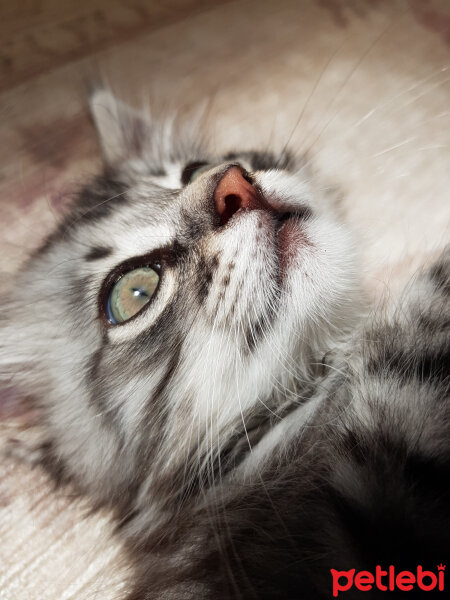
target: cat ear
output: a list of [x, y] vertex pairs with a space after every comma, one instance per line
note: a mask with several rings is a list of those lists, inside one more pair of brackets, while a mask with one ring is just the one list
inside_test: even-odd
[[107, 163], [111, 164], [141, 154], [150, 136], [150, 121], [149, 117], [131, 107], [117, 98], [111, 91], [104, 89], [98, 89], [91, 94], [90, 101], [90, 107], [93, 120], [97, 130], [104, 157]]

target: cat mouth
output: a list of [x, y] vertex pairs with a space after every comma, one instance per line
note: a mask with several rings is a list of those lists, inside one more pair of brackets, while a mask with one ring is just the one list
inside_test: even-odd
[[310, 216], [310, 209], [303, 205], [287, 210], [286, 204], [281, 200], [273, 196], [269, 199], [254, 180], [251, 174], [246, 171], [239, 165], [231, 165], [221, 174], [214, 191], [213, 197], [216, 210], [220, 219], [220, 226], [224, 227], [231, 221], [244, 212], [249, 212], [255, 210], [266, 212], [272, 215], [275, 221], [276, 233], [284, 228], [286, 223], [292, 219], [303, 220]]
[[274, 195], [268, 196], [254, 180], [251, 174], [246, 171], [239, 165], [230, 165], [221, 174], [216, 185], [213, 196], [216, 212], [220, 219], [220, 228], [231, 226], [248, 213], [259, 213], [258, 227], [266, 229], [268, 237], [273, 239], [280, 266], [280, 275], [283, 276], [297, 254], [299, 248], [308, 242], [304, 231], [303, 222], [312, 215], [310, 209], [303, 205], [295, 206], [295, 208], [287, 207], [285, 202]]
[[293, 220], [299, 224], [302, 221], [304, 221], [311, 217], [311, 211], [306, 207], [301, 207], [301, 209], [293, 211], [287, 211], [279, 212], [272, 208], [272, 213], [275, 218], [275, 230], [278, 237], [280, 234], [289, 224]]
[[277, 252], [279, 264], [279, 272], [280, 282], [282, 282], [286, 276], [289, 268], [297, 256], [300, 248], [310, 243], [305, 233], [303, 225], [303, 221], [310, 216], [310, 211], [306, 209], [298, 212], [284, 212], [276, 216], [275, 231], [276, 252]]

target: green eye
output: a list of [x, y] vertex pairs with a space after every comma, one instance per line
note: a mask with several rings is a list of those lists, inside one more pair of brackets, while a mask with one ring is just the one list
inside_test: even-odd
[[200, 176], [200, 175], [206, 171], [211, 169], [211, 165], [205, 165], [196, 169], [191, 173], [190, 178], [190, 182], [192, 182]]
[[189, 163], [185, 166], [181, 175], [181, 179], [183, 186], [193, 182], [196, 178], [204, 172], [210, 169], [214, 166], [203, 161], [197, 161], [195, 162]]
[[126, 273], [114, 284], [109, 293], [106, 308], [109, 321], [113, 324], [117, 324], [125, 322], [137, 314], [151, 299], [157, 288], [159, 280], [159, 275], [152, 267], [140, 267], [132, 270]]

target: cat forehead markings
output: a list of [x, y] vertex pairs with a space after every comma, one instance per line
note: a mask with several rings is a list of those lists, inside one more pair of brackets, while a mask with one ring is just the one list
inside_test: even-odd
[[93, 261], [105, 258], [109, 256], [113, 253], [113, 248], [106, 246], [102, 246], [96, 245], [91, 248], [88, 253], [84, 255], [85, 261]]

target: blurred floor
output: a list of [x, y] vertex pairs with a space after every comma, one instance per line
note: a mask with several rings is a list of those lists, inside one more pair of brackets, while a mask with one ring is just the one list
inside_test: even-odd
[[[367, 288], [376, 299], [388, 280], [404, 281], [416, 267], [429, 261], [448, 239], [450, 172], [449, 128], [450, 66], [450, 3], [446, 0], [259, 0], [237, 1], [177, 0], [162, 1], [76, 0], [29, 0], [16, 3], [0, 2], [0, 270], [4, 287], [25, 257], [53, 227], [74, 189], [99, 169], [99, 152], [86, 109], [86, 82], [103, 76], [123, 97], [138, 103], [148, 96], [155, 107], [190, 109], [207, 101], [209, 139], [215, 149], [255, 146], [282, 148], [287, 141], [297, 152], [307, 152], [317, 169], [342, 192], [340, 210], [359, 238]], [[5, 463], [0, 468], [0, 599], [5, 600], [43, 600], [121, 597], [116, 587], [124, 578], [118, 566], [117, 546], [107, 538], [107, 520], [102, 516], [81, 520], [84, 509], [67, 501], [64, 492], [56, 495], [39, 472]]]

